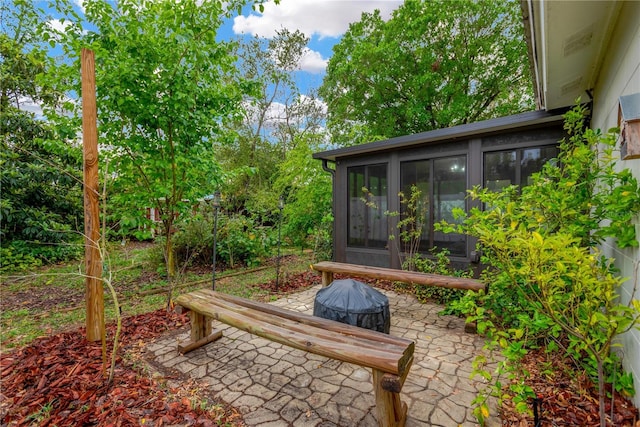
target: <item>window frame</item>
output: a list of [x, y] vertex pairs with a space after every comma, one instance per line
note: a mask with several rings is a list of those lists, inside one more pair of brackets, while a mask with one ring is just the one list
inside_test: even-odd
[[[389, 223], [388, 219], [384, 213], [385, 210], [388, 210], [390, 189], [389, 182], [390, 167], [388, 162], [376, 162], [364, 164], [348, 166], [346, 169], [347, 183], [347, 213], [346, 217], [347, 231], [346, 242], [348, 248], [369, 249], [387, 249], [388, 245], [388, 237]], [[384, 184], [385, 194], [380, 194], [380, 197], [385, 197], [387, 209], [383, 209], [381, 205], [377, 208], [381, 211], [379, 214], [384, 220], [386, 238], [382, 240], [373, 239], [371, 235], [370, 216], [373, 208], [366, 206], [363, 201], [355, 202], [364, 204], [362, 223], [364, 227], [362, 244], [353, 243], [351, 234], [352, 228], [352, 196], [352, 180], [351, 174], [354, 169], [364, 169], [363, 186], [358, 189], [353, 189], [359, 194], [358, 199], [364, 197], [362, 187], [371, 188], [371, 178], [370, 169], [384, 167], [385, 171]], [[381, 242], [377, 244], [371, 244], [370, 242]]]

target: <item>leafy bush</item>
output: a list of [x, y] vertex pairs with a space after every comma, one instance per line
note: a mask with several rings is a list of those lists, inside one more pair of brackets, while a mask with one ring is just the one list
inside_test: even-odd
[[[271, 229], [264, 227], [256, 227], [253, 220], [241, 215], [228, 216], [220, 213], [218, 217], [216, 263], [233, 268], [240, 264], [250, 266], [258, 265], [263, 257], [267, 256], [275, 240], [270, 235]], [[176, 259], [179, 264], [186, 262], [196, 265], [211, 265], [213, 254], [213, 237], [214, 221], [211, 214], [202, 216], [198, 215], [181, 225], [179, 231], [175, 234], [173, 245]]]
[[[611, 351], [614, 337], [639, 325], [640, 302], [634, 299], [629, 306], [621, 304], [618, 292], [622, 280], [615, 276], [610, 260], [604, 259], [595, 246], [607, 238], [615, 238], [619, 247], [638, 246], [632, 218], [640, 212], [640, 185], [628, 170], [616, 171], [614, 151], [616, 138], [613, 132], [603, 135], [599, 132], [584, 128], [585, 109], [579, 106], [565, 116], [565, 129], [570, 137], [562, 141], [557, 161], [546, 164], [530, 185], [522, 188], [511, 187], [498, 193], [476, 187], [469, 193], [483, 204], [485, 209], [474, 208], [461, 226], [441, 225], [442, 230], [464, 232], [477, 237], [486, 266], [485, 281], [490, 284], [488, 293], [475, 296], [467, 295], [457, 306], [470, 315], [469, 320], [477, 321], [478, 331], [486, 335], [488, 349], [501, 349], [504, 358], [495, 376], [485, 368], [485, 355], [475, 360], [475, 373], [493, 382], [491, 392], [501, 399], [512, 398], [517, 409], [527, 411], [527, 400], [534, 393], [523, 381], [527, 374], [518, 363], [528, 348], [544, 346], [549, 353], [563, 352], [599, 386], [601, 425], [607, 424], [604, 408], [605, 384], [616, 378], [616, 387], [627, 387], [623, 392], [632, 393], [629, 375], [623, 374], [617, 355]], [[481, 393], [476, 400], [476, 414], [482, 422], [487, 413], [487, 393]], [[499, 377], [505, 373], [508, 377], [508, 394], [504, 391]]]
[[[458, 270], [452, 268], [449, 258], [449, 251], [445, 249], [432, 248], [431, 252], [433, 257], [426, 257], [420, 254], [415, 255], [410, 259], [406, 259], [403, 268], [407, 269], [407, 265], [412, 265], [415, 271], [426, 273], [452, 276], [459, 277], [473, 277], [472, 271]], [[416, 296], [420, 302], [434, 301], [440, 304], [449, 305], [458, 300], [465, 295], [465, 291], [460, 289], [453, 289], [436, 286], [420, 285], [414, 285], [414, 291]], [[457, 314], [454, 310], [446, 309], [445, 314]]]
[[269, 235], [270, 228], [262, 227], [256, 227], [254, 222], [249, 218], [239, 215], [234, 216], [225, 217], [221, 225], [219, 222], [217, 251], [222, 261], [233, 268], [238, 264], [244, 264], [250, 266], [258, 265], [262, 257], [268, 255], [270, 249], [273, 245], [274, 241]]
[[212, 259], [213, 237], [213, 222], [206, 219], [201, 216], [196, 217], [181, 225], [180, 230], [175, 234], [173, 242], [174, 251], [176, 256], [175, 258], [179, 265], [187, 262], [198, 265], [205, 265], [210, 264]]
[[13, 271], [24, 271], [42, 265], [41, 260], [28, 253], [17, 251], [15, 247], [11, 246], [4, 248], [0, 248], [0, 273], [5, 273]]
[[39, 118], [33, 113], [20, 108], [19, 100], [27, 98], [37, 102], [47, 112], [63, 95], [39, 77], [50, 75], [56, 66], [39, 46], [39, 15], [34, 9], [30, 2], [18, 2], [8, 9], [7, 22], [15, 22], [4, 27], [10, 33], [0, 35], [0, 46], [3, 72], [0, 76], [0, 86], [2, 90], [2, 105], [0, 110], [0, 239], [2, 250], [2, 271], [30, 268], [42, 264], [68, 260], [78, 256], [78, 249], [72, 246], [80, 237], [73, 233], [82, 228], [82, 151], [76, 142], [78, 138], [74, 127]]
[[6, 247], [0, 248], [0, 272], [19, 271], [23, 271], [43, 265], [67, 261], [79, 258], [82, 254], [84, 249], [82, 243], [76, 239], [76, 242], [65, 242], [46, 244], [36, 241], [32, 241], [15, 240], [8, 243]]
[[322, 218], [320, 225], [315, 227], [314, 237], [314, 256], [316, 261], [325, 261], [333, 259], [333, 216], [330, 212]]

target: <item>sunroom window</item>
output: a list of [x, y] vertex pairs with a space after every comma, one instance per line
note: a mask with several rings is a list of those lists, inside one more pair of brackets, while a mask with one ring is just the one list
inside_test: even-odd
[[[433, 248], [446, 249], [454, 256], [466, 256], [466, 235], [452, 233], [446, 234], [433, 231], [433, 224], [442, 221], [455, 222], [452, 211], [456, 208], [466, 209], [467, 167], [467, 155], [461, 155], [434, 159], [405, 162], [401, 163], [401, 188], [406, 200], [411, 196], [411, 189], [414, 185], [420, 192], [420, 199], [417, 211], [421, 213], [421, 220], [423, 228], [420, 251], [426, 252]], [[407, 215], [406, 204], [400, 207], [404, 219]]]
[[387, 164], [375, 164], [348, 168], [348, 190], [349, 194], [348, 217], [348, 245], [357, 247], [378, 248], [386, 247], [388, 238], [387, 216], [383, 213], [388, 210], [387, 195], [388, 191], [387, 176]]
[[558, 153], [558, 148], [553, 146], [491, 152], [484, 153], [484, 186], [493, 191], [498, 191], [510, 185], [516, 185], [525, 186], [531, 184], [531, 178], [533, 174], [540, 171], [546, 162], [556, 157]]

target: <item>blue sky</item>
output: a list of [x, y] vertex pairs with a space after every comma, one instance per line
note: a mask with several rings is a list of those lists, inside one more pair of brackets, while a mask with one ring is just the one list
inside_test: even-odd
[[[317, 88], [322, 81], [327, 63], [331, 55], [333, 47], [347, 30], [350, 23], [359, 21], [362, 12], [370, 12], [379, 9], [383, 18], [388, 19], [394, 10], [402, 4], [402, 0], [281, 0], [277, 6], [273, 0], [269, 0], [264, 3], [264, 9], [262, 13], [248, 6], [243, 9], [243, 14], [230, 19], [220, 30], [219, 34], [222, 39], [238, 36], [250, 37], [256, 35], [267, 38], [273, 37], [276, 31], [284, 27], [291, 31], [300, 30], [310, 39], [309, 49], [300, 66], [298, 77], [303, 93], [309, 88]], [[83, 0], [71, 0], [76, 6], [81, 12]], [[40, 0], [41, 6], [46, 7], [45, 2]], [[52, 25], [60, 25], [54, 21]]]
[[[255, 35], [266, 38], [272, 38], [279, 29], [285, 28], [291, 31], [299, 30], [309, 37], [308, 51], [299, 65], [300, 70], [296, 74], [296, 83], [301, 94], [306, 95], [320, 86], [334, 46], [348, 29], [350, 23], [359, 21], [363, 12], [372, 12], [378, 8], [384, 20], [390, 18], [393, 11], [402, 4], [403, 0], [281, 0], [277, 6], [273, 0], [266, 0], [263, 12], [254, 9], [249, 5], [244, 8], [242, 15], [232, 17], [218, 30], [220, 39], [229, 39], [240, 36], [249, 38]], [[48, 6], [49, 0], [35, 0], [36, 5], [52, 15], [51, 26], [64, 31], [64, 25]], [[41, 115], [40, 106], [26, 100], [21, 107]], [[83, 13], [83, 0], [70, 0], [77, 12]], [[276, 102], [273, 107], [272, 116], [277, 117], [281, 106]]]

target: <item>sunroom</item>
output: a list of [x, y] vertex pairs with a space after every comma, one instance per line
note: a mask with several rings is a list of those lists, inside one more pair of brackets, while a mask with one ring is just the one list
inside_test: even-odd
[[474, 266], [480, 262], [474, 239], [458, 234], [445, 234], [434, 230], [434, 224], [443, 220], [454, 221], [452, 213], [453, 208], [471, 209], [474, 202], [467, 199], [467, 190], [477, 185], [496, 190], [512, 184], [527, 185], [532, 174], [540, 170], [544, 163], [556, 157], [559, 143], [563, 136], [563, 117], [559, 112], [533, 111], [520, 114], [359, 145], [316, 153], [312, 157], [322, 160], [324, 168], [333, 174], [334, 244], [334, 261], [383, 267], [400, 268], [406, 250], [398, 239], [388, 237], [398, 234], [398, 223], [403, 216], [388, 213], [402, 213], [413, 186], [419, 190], [423, 228], [418, 251], [428, 256], [435, 250], [446, 249], [456, 266]]

